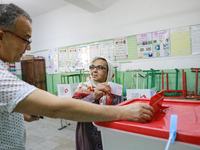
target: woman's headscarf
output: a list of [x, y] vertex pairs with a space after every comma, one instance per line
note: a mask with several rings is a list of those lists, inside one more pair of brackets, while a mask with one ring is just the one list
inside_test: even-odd
[[[87, 96], [94, 92], [95, 87], [96, 87], [99, 82], [97, 82], [93, 80], [91, 75], [86, 79], [88, 81], [84, 82], [81, 82], [76, 89], [75, 94], [74, 92], [73, 98], [82, 98]], [[108, 72], [106, 82], [111, 82], [113, 79], [115, 74], [113, 66], [111, 61], [105, 58], [100, 56], [97, 56], [93, 58], [90, 64], [91, 65], [97, 60], [102, 58], [106, 60], [108, 67]]]
[[[90, 64], [91, 65], [97, 60], [102, 58], [106, 60], [108, 67], [108, 72], [106, 82], [112, 82], [113, 79], [115, 74], [113, 66], [111, 61], [105, 58], [100, 56], [97, 56], [93, 58]], [[97, 82], [93, 80], [91, 75], [90, 74], [91, 80], [91, 84], [96, 87], [96, 85], [100, 82]]]

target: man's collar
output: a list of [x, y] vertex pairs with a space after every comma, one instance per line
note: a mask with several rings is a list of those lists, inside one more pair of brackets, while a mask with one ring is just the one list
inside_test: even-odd
[[4, 62], [0, 59], [0, 66], [5, 67], [3, 68], [8, 69], [9, 68], [8, 65], [4, 64], [6, 63]]

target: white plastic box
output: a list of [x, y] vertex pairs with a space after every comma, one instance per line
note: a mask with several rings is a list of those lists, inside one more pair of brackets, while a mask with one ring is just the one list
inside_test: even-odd
[[[96, 125], [101, 132], [101, 134], [103, 145], [103, 150], [165, 150], [165, 147], [168, 141], [167, 139], [158, 138], [149, 136], [144, 136], [146, 135], [132, 133], [118, 130], [101, 127]], [[180, 142], [175, 142], [175, 145], [170, 144], [169, 150], [200, 150], [200, 146], [191, 144], [188, 144]]]
[[126, 89], [127, 96], [127, 100], [130, 99], [135, 98], [139, 98], [144, 95], [147, 97], [145, 98], [151, 98], [154, 94], [156, 92], [155, 88], [151, 88], [153, 89]]
[[79, 83], [75, 83], [71, 84], [57, 84], [58, 92], [58, 97], [66, 97], [71, 98], [73, 95]]

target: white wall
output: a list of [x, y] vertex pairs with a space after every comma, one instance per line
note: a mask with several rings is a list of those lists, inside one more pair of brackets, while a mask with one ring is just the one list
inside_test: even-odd
[[[113, 38], [138, 34], [155, 31], [198, 24], [200, 24], [200, 0], [127, 0], [119, 0], [105, 10], [97, 13], [90, 13], [73, 5], [67, 5], [55, 10], [33, 18], [33, 37], [32, 52], [35, 51], [47, 49], [53, 47], [67, 46], [72, 45]], [[182, 68], [199, 67], [200, 63], [200, 55], [190, 56], [180, 56], [164, 58], [156, 58], [137, 60], [133, 60], [132, 63], [124, 63], [120, 65], [120, 70], [133, 69], [167, 69]], [[26, 53], [30, 55], [30, 52]]]

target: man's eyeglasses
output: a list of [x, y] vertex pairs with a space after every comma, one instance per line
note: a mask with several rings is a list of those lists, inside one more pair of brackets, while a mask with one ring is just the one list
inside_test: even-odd
[[96, 66], [93, 65], [89, 66], [89, 68], [90, 70], [94, 70], [96, 67], [97, 70], [101, 70], [106, 69], [106, 68], [100, 65]]
[[12, 34], [21, 39], [24, 41], [25, 41], [29, 44], [26, 46], [29, 46], [30, 45], [32, 41], [30, 39], [30, 41], [23, 38], [10, 31], [4, 30], [1, 31], [6, 32], [7, 32]]

